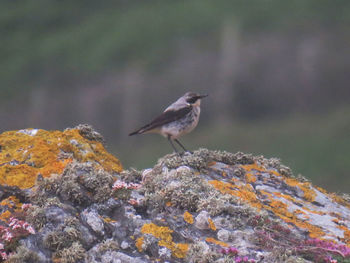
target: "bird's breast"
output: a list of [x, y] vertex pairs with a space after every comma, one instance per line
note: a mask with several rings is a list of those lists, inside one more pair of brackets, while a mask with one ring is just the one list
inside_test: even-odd
[[165, 125], [161, 128], [161, 134], [166, 137], [167, 137], [169, 134], [172, 139], [175, 139], [185, 134], [190, 132], [197, 126], [199, 118], [200, 112], [200, 108], [195, 106], [196, 107], [193, 107], [191, 111], [183, 117], [173, 122], [169, 123]]

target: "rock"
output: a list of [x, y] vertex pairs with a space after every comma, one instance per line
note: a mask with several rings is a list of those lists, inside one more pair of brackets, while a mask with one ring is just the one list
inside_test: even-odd
[[350, 198], [346, 195], [338, 196], [313, 185], [303, 177], [294, 177], [290, 169], [284, 166], [276, 159], [269, 159], [241, 153], [232, 153], [200, 149], [191, 154], [187, 153], [180, 157], [175, 154], [170, 154], [158, 160], [155, 166], [144, 171], [123, 170], [119, 160], [104, 149], [102, 136], [87, 125], [80, 125], [76, 128], [67, 129], [63, 132], [32, 129], [6, 132], [0, 135], [0, 256], [10, 262], [101, 262], [105, 263], [134, 262], [139, 263], [162, 262], [324, 262], [345, 262], [350, 259]]
[[81, 218], [84, 223], [91, 227], [92, 230], [96, 233], [100, 235], [104, 235], [104, 224], [102, 220], [96, 210], [89, 209], [85, 209], [81, 214]]
[[230, 235], [230, 231], [222, 229], [217, 232], [217, 236], [218, 240], [225, 242], [228, 242], [229, 241], [231, 237]]
[[125, 249], [129, 248], [129, 243], [125, 241], [122, 241], [121, 245], [120, 246], [121, 248], [125, 250]]
[[202, 211], [196, 216], [195, 221], [195, 226], [200, 229], [202, 230], [207, 229], [209, 229], [209, 222], [208, 224], [209, 215], [207, 211]]

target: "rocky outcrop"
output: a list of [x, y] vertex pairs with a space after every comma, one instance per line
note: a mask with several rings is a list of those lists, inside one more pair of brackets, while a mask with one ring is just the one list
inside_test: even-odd
[[63, 132], [30, 129], [18, 131], [6, 132], [0, 135], [0, 197], [0, 250], [3, 261], [14, 262], [100, 262], [106, 263], [129, 262], [315, 262], [350, 262], [350, 199], [346, 196], [335, 195], [313, 185], [304, 178], [295, 176], [276, 159], [267, 159], [241, 153], [235, 154], [204, 149], [182, 155], [171, 154], [161, 158], [153, 168], [142, 171], [123, 170], [119, 161], [105, 150], [102, 137], [85, 124], [72, 129], [68, 129]]

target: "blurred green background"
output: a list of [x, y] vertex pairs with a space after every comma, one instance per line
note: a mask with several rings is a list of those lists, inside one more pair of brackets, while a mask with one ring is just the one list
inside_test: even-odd
[[158, 158], [172, 151], [166, 140], [154, 135], [127, 137], [128, 133], [151, 119], [186, 91], [211, 94], [203, 101], [201, 120], [196, 130], [182, 139], [184, 145], [193, 150], [202, 147], [233, 152], [240, 151], [279, 158], [296, 173], [300, 173], [317, 184], [335, 192], [350, 192], [350, 24], [350, 0], [295, 0], [291, 1], [269, 0], [190, 0], [186, 1], [172, 0], [114, 0], [96, 1], [2, 0], [0, 4], [0, 115], [1, 131], [31, 127], [47, 129], [62, 129], [87, 122], [104, 135], [109, 150], [118, 156], [125, 167], [145, 168], [153, 166]]

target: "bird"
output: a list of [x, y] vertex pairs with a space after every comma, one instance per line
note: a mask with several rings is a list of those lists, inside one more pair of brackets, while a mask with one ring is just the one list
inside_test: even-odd
[[140, 134], [153, 133], [157, 133], [167, 138], [175, 152], [179, 153], [173, 142], [174, 140], [185, 152], [189, 152], [181, 143], [178, 138], [185, 134], [191, 132], [197, 125], [199, 120], [201, 99], [206, 97], [209, 95], [201, 95], [197, 93], [193, 92], [187, 92], [181, 97], [169, 106], [157, 117], [152, 120], [152, 121], [133, 132], [130, 133], [129, 136]]

